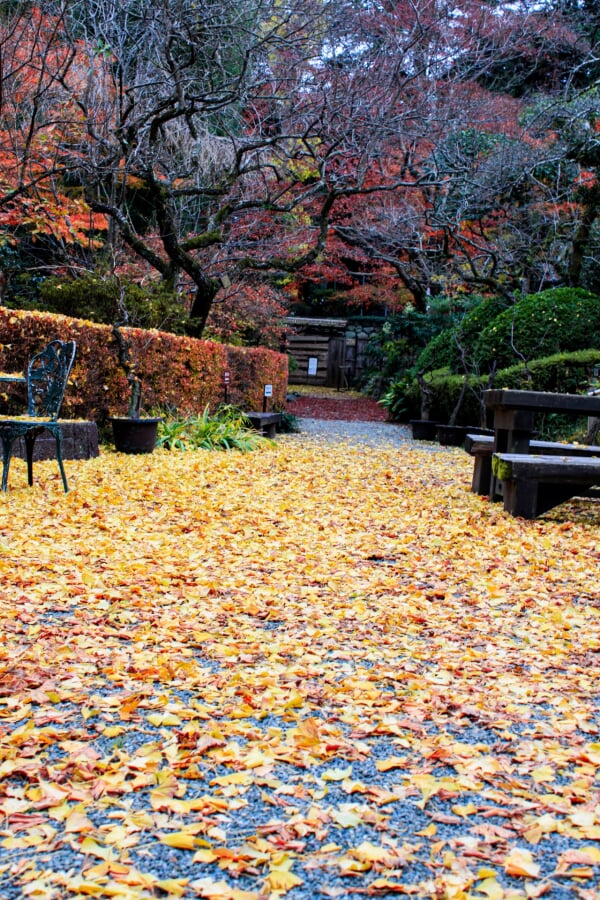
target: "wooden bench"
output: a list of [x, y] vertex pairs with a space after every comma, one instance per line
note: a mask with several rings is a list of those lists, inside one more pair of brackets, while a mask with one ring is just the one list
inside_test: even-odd
[[495, 453], [492, 459], [493, 476], [503, 485], [504, 509], [512, 515], [528, 519], [532, 519], [575, 496], [592, 496], [596, 493], [593, 489], [596, 485], [600, 485], [600, 458], [586, 457], [499, 453]]
[[244, 414], [253, 428], [264, 433], [268, 437], [273, 439], [276, 435], [276, 428], [282, 418], [282, 414], [274, 412], [245, 412]]
[[[464, 448], [474, 459], [474, 465], [472, 483], [472, 492], [485, 496], [489, 495], [492, 472], [492, 461], [494, 440], [492, 436], [469, 433], [465, 439]], [[600, 457], [600, 446], [595, 446], [533, 440], [530, 443], [530, 449], [538, 454], [549, 456], [589, 457]]]

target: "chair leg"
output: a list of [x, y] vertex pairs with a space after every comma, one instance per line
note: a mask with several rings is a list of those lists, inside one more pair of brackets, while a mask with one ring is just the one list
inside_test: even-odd
[[9, 470], [13, 446], [13, 439], [3, 436], [2, 435], [3, 455], [3, 462], [2, 483], [1, 488], [5, 493], [7, 490], [7, 486]]
[[62, 431], [57, 431], [55, 436], [56, 442], [56, 454], [65, 493], [69, 491], [63, 463], [62, 450]]
[[24, 436], [26, 451], [27, 471], [28, 483], [30, 487], [33, 485], [33, 455], [35, 440], [36, 442], [37, 433], [33, 431], [28, 431]]

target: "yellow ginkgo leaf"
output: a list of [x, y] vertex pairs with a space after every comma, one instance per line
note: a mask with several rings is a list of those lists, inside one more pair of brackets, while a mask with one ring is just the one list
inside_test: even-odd
[[517, 848], [513, 848], [504, 861], [504, 868], [507, 874], [514, 876], [537, 878], [540, 873], [540, 865], [534, 862], [532, 853], [526, 849]]
[[180, 831], [167, 834], [163, 834], [158, 837], [160, 843], [176, 848], [190, 850], [195, 849], [196, 843], [195, 835], [185, 832]]

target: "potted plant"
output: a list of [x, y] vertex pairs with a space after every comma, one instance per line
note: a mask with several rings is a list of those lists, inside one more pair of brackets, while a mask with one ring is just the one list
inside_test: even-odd
[[138, 373], [138, 364], [133, 353], [132, 342], [126, 338], [117, 322], [111, 327], [117, 343], [119, 363], [125, 374], [130, 388], [129, 408], [126, 416], [110, 416], [116, 451], [128, 453], [148, 453], [153, 451], [156, 445], [158, 426], [162, 417], [144, 417], [141, 412], [142, 400], [142, 383]]

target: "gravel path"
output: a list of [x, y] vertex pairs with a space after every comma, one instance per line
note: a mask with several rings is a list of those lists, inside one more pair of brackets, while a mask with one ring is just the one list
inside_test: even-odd
[[301, 439], [307, 436], [325, 444], [340, 443], [359, 444], [374, 448], [382, 448], [388, 446], [399, 447], [408, 445], [434, 451], [444, 451], [448, 449], [432, 443], [413, 440], [410, 427], [406, 425], [367, 421], [352, 421], [330, 420], [310, 418], [298, 418], [300, 433], [287, 435], [291, 439]]
[[404, 425], [361, 421], [351, 421], [329, 420], [310, 418], [300, 418], [298, 422], [300, 429], [300, 435], [311, 435], [326, 443], [333, 443], [346, 442], [364, 444], [375, 447], [389, 445], [398, 446], [413, 442], [410, 428]]

